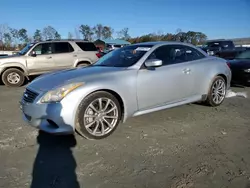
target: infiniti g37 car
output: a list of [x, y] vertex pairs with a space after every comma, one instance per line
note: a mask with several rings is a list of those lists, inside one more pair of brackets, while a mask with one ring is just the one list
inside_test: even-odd
[[148, 113], [194, 102], [203, 102], [213, 107], [222, 104], [231, 81], [231, 72], [226, 61], [216, 57], [209, 56], [204, 52], [190, 44], [171, 42], [149, 42], [131, 45], [118, 49], [107, 54], [101, 58], [94, 64], [87, 67], [58, 71], [39, 77], [28, 85], [20, 102], [24, 120], [35, 127], [44, 131], [54, 134], [71, 134], [77, 132], [88, 139], [100, 139], [108, 136], [116, 129], [120, 122], [124, 122], [130, 117], [137, 116]]

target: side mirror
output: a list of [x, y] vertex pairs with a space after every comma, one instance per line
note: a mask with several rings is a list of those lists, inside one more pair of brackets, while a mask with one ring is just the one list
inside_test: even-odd
[[34, 51], [32, 51], [31, 54], [32, 57], [36, 57], [36, 52]]
[[145, 66], [148, 67], [157, 67], [162, 66], [162, 60], [156, 59], [148, 59], [147, 61], [146, 59]]

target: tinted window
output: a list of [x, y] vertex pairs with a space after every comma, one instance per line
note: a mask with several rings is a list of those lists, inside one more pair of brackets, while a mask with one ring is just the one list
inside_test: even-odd
[[95, 45], [93, 44], [95, 43], [81, 42], [76, 42], [77, 45], [84, 51], [97, 51], [97, 49]]
[[186, 61], [192, 61], [201, 59], [205, 57], [206, 57], [206, 56], [197, 50], [191, 47], [185, 47]]
[[36, 52], [36, 55], [42, 55], [51, 54], [52, 52], [52, 47], [51, 43], [43, 43], [39, 44], [32, 50]]
[[133, 45], [131, 46], [127, 46], [110, 52], [105, 55], [98, 60], [94, 65], [95, 66], [100, 66], [119, 67], [128, 67], [133, 65], [148, 51], [149, 51], [152, 46], [153, 45]]
[[159, 59], [163, 61], [163, 65], [167, 65], [180, 63], [190, 61], [196, 60], [206, 57], [202, 53], [195, 49], [187, 46], [177, 45], [165, 45], [167, 46], [162, 46], [156, 49], [149, 57], [149, 59]]
[[234, 46], [233, 42], [231, 41], [225, 41], [221, 42], [221, 44], [222, 48], [233, 48]]
[[74, 50], [72, 46], [67, 42], [57, 42], [53, 44], [54, 46], [54, 53], [66, 53], [73, 52]]
[[250, 50], [247, 50], [243, 52], [236, 56], [236, 59], [250, 59]]

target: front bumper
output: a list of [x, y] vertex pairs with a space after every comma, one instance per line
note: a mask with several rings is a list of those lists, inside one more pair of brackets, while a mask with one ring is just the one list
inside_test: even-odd
[[20, 104], [20, 108], [22, 112], [22, 116], [24, 121], [36, 128], [52, 134], [72, 134], [75, 132], [74, 129], [74, 124], [72, 120], [71, 122], [70, 116], [72, 117], [70, 113], [70, 111], [68, 111], [62, 107], [61, 103], [46, 104], [28, 103], [21, 99]]

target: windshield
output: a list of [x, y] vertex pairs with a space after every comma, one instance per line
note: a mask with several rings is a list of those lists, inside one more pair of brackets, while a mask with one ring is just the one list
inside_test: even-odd
[[99, 66], [118, 67], [128, 67], [134, 65], [145, 53], [151, 49], [152, 45], [133, 45], [129, 46], [123, 47], [122, 48], [112, 51], [100, 58], [94, 65], [95, 66]]
[[237, 55], [235, 59], [250, 59], [250, 50], [246, 50], [248, 51], [245, 51]]
[[25, 55], [30, 49], [34, 44], [32, 43], [28, 44], [18, 53], [21, 55]]
[[205, 47], [219, 47], [220, 45], [220, 43], [218, 42], [209, 42], [205, 44]]

